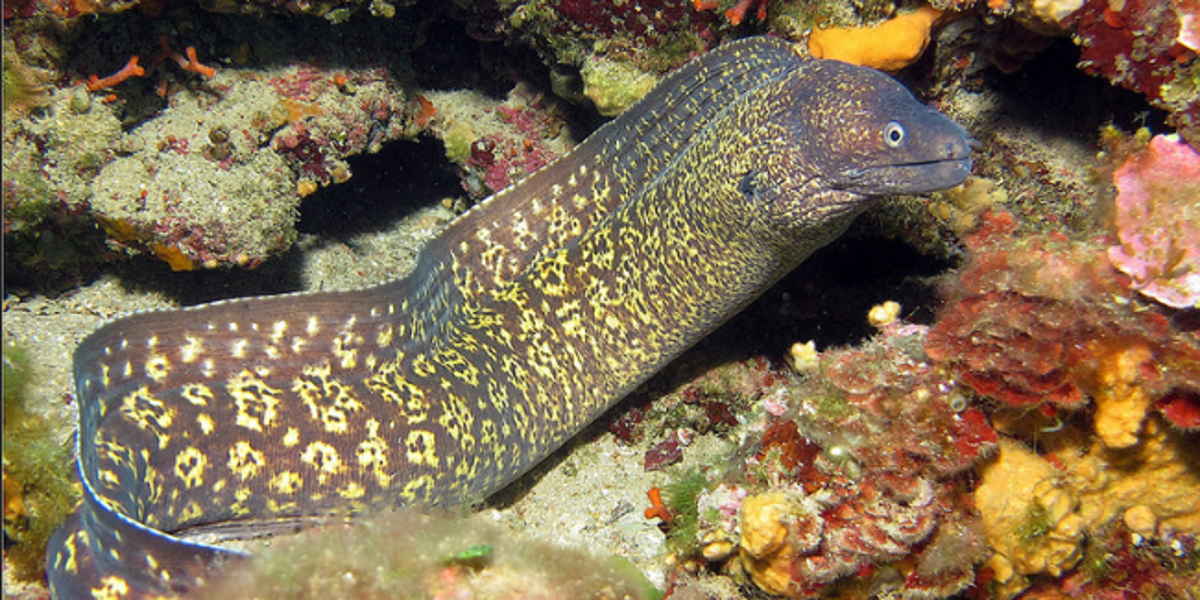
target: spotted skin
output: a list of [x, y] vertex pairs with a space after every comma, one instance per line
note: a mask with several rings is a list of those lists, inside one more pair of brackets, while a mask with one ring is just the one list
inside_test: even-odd
[[673, 358], [743, 307], [817, 248], [838, 235], [874, 195], [938, 190], [961, 183], [970, 169], [969, 139], [959, 126], [917, 102], [900, 84], [880, 73], [835, 62], [803, 60], [787, 42], [753, 37], [724, 46], [684, 66], [619, 118], [600, 129], [566, 157], [469, 211], [426, 247], [410, 276], [368, 289], [231, 300], [178, 310], [137, 314], [104, 325], [80, 344], [73, 361], [80, 408], [78, 464], [85, 487], [84, 501], [50, 543], [48, 569], [52, 593], [59, 598], [173, 597], [203, 584], [209, 565], [233, 551], [182, 541], [169, 533], [208, 524], [345, 512], [381, 505], [454, 506], [483, 498], [524, 473]]

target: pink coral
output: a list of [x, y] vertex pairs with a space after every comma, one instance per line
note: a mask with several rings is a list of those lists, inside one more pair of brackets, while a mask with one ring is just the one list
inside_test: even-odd
[[479, 188], [464, 182], [464, 186], [473, 197], [482, 197], [505, 188], [557, 159], [559, 155], [545, 143], [553, 136], [562, 123], [547, 108], [540, 99], [536, 98], [516, 106], [500, 106], [496, 109], [502, 121], [511, 127], [502, 133], [495, 133], [476, 140], [472, 145], [466, 165], [467, 171], [479, 174], [485, 188]]
[[1153, 138], [1148, 148], [1132, 156], [1114, 172], [1114, 181], [1119, 191], [1116, 202], [1116, 224], [1120, 245], [1109, 248], [1108, 257], [1116, 268], [1132, 277], [1141, 293], [1169, 306], [1180, 308], [1200, 306], [1200, 157], [1195, 150], [1176, 138], [1161, 135]]

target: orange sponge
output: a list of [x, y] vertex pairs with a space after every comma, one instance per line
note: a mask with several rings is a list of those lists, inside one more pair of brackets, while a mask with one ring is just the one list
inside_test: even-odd
[[814, 57], [837, 60], [887, 71], [897, 71], [915, 62], [928, 44], [932, 27], [943, 12], [925, 5], [917, 10], [899, 15], [874, 27], [841, 28], [835, 27], [814, 30], [809, 37], [809, 50]]

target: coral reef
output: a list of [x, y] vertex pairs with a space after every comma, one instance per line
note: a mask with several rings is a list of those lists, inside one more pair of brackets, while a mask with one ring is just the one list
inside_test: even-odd
[[1123, 519], [1111, 521], [1092, 533], [1078, 571], [1061, 582], [1037, 585], [1031, 594], [1035, 595], [1044, 590], [1049, 594], [1054, 593], [1056, 587], [1062, 592], [1079, 597], [1111, 598], [1122, 600], [1133, 600], [1137, 598], [1184, 598], [1195, 596], [1197, 581], [1200, 576], [1200, 555], [1195, 534], [1184, 534], [1168, 531], [1158, 532], [1150, 522], [1129, 515], [1143, 512], [1139, 504], [1127, 510]]
[[529, 87], [521, 85], [514, 88], [501, 103], [480, 94], [465, 92], [429, 92], [428, 101], [436, 110], [428, 125], [429, 132], [443, 140], [448, 158], [461, 169], [464, 188], [473, 199], [483, 198], [525, 177], [568, 151], [575, 142], [565, 127], [561, 111], [554, 102]]
[[[369, 262], [377, 279], [396, 269], [394, 237], [374, 248], [335, 236], [297, 240], [297, 212], [372, 176], [406, 178], [355, 160], [396, 140], [440, 140], [467, 193], [441, 202], [457, 210], [516, 181], [565, 153], [604, 116], [618, 114], [686, 59], [736, 37], [764, 32], [796, 41], [812, 53], [894, 71], [935, 107], [956, 117], [979, 142], [975, 176], [960, 188], [928, 197], [889, 199], [863, 223], [958, 264], [942, 278], [942, 305], [886, 302], [857, 288], [826, 296], [825, 281], [809, 281], [775, 295], [770, 312], [816, 324], [777, 344], [762, 341], [763, 320], [747, 325], [756, 344], [730, 359], [710, 345], [644, 388], [609, 423], [593, 465], [570, 454], [498, 505], [506, 512], [465, 520], [392, 515], [356, 527], [312, 532], [224, 582], [239, 596], [391, 597], [401, 588], [419, 597], [656, 597], [642, 577], [610, 561], [539, 543], [511, 530], [550, 529], [549, 537], [628, 556], [673, 598], [736, 597], [1185, 597], [1197, 594], [1200, 474], [1200, 275], [1199, 173], [1200, 35], [1194, 0], [934, 0], [930, 2], [717, 0], [304, 1], [19, 0], [4, 3], [4, 264], [26, 271], [24, 285], [65, 295], [37, 299], [23, 344], [54, 344], [64, 364], [80, 332], [120, 310], [164, 306], [163, 291], [216, 282], [211, 298], [243, 295], [235, 277], [291, 273], [291, 260], [272, 261], [289, 248], [322, 252], [339, 276]], [[5, 344], [5, 573], [37, 578], [43, 539], [75, 497], [64, 434], [40, 416], [69, 409], [66, 383], [46, 406], [21, 405], [22, 375], [44, 368]], [[119, 260], [140, 253], [162, 260], [162, 274], [131, 277]], [[854, 328], [841, 321], [845, 296], [879, 305]], [[166, 269], [256, 265], [266, 269], [171, 276]], [[1132, 90], [1166, 113], [1105, 91], [1106, 81]], [[604, 487], [575, 474], [588, 469], [622, 474]], [[410, 225], [426, 240], [451, 212]], [[304, 271], [308, 288], [354, 282]], [[1061, 83], [1080, 70], [1097, 75], [1095, 87]], [[544, 494], [542, 513], [528, 508], [524, 487]], [[1054, 36], [1072, 36], [1079, 58], [1065, 41], [1045, 52]], [[901, 276], [911, 283], [947, 266]], [[1116, 129], [1146, 125], [1132, 140]], [[1065, 71], [1038, 71], [1054, 59]]]
[[91, 196], [91, 179], [117, 156], [122, 128], [112, 107], [92, 100], [81, 87], [74, 90], [51, 90], [48, 104], [39, 113], [6, 125], [4, 132], [4, 159], [3, 201], [6, 266], [25, 269], [53, 288], [61, 281], [74, 281], [74, 274], [112, 257], [87, 215]]
[[[286, 47], [297, 33], [278, 20], [264, 20], [262, 27], [240, 32], [241, 24], [227, 32], [210, 27], [220, 20], [190, 7], [171, 12], [168, 22], [151, 15], [144, 22], [124, 15], [104, 20], [107, 28], [122, 23], [138, 41], [125, 34], [104, 46], [123, 57], [124, 67], [108, 56], [62, 58], [61, 42], [38, 29], [62, 18], [37, 12], [5, 32], [18, 57], [33, 56], [57, 69], [46, 109], [5, 128], [5, 206], [31, 213], [34, 207], [54, 206], [67, 232], [100, 224], [114, 252], [94, 247], [78, 251], [84, 262], [142, 253], [158, 257], [176, 271], [232, 265], [252, 267], [292, 247], [300, 198], [327, 184], [345, 182], [352, 176], [346, 157], [377, 150], [387, 141], [414, 137], [429, 122], [423, 105], [403, 80], [403, 65], [382, 54], [383, 63], [351, 62], [327, 68], [294, 60], [327, 49], [326, 40], [302, 50]], [[36, 248], [16, 256], [16, 264], [37, 265], [47, 256], [71, 255], [70, 244], [61, 236], [53, 241], [21, 242], [18, 246]], [[100, 34], [91, 33], [75, 43], [99, 41]], [[387, 30], [385, 25], [362, 24], [361, 29]]]
[[1085, 531], [1083, 520], [1076, 512], [1079, 500], [1066, 482], [1066, 477], [1054, 465], [1013, 441], [1003, 441], [997, 459], [980, 468], [981, 482], [974, 492], [975, 503], [980, 512], [990, 547], [995, 553], [987, 563], [998, 583], [1007, 585], [1017, 576], [1045, 573], [1056, 577], [1074, 566], [1082, 556]]
[[[331, 72], [295, 66], [270, 76], [249, 78], [226, 69], [207, 83], [217, 95], [174, 92], [169, 107], [151, 123], [122, 134], [113, 106], [82, 95], [79, 89], [58, 91], [47, 118], [30, 120], [8, 133], [12, 149], [6, 143], [6, 167], [16, 175], [12, 184], [5, 183], [5, 203], [15, 207], [39, 200], [25, 190], [41, 190], [72, 209], [81, 209], [100, 222], [118, 248], [152, 253], [179, 270], [235, 264], [252, 267], [290, 247], [296, 236], [294, 226], [300, 197], [322, 185], [348, 180], [351, 174], [344, 157], [377, 149], [386, 141], [415, 135], [412, 116], [417, 108], [383, 69]], [[92, 80], [88, 89], [106, 88], [124, 75]], [[189, 58], [177, 57], [188, 70], [203, 70], [192, 51]], [[48, 183], [32, 174], [49, 172]]]
[[[994, 555], [989, 561], [994, 588], [1001, 597], [1012, 597], [1049, 576], [1070, 582], [1088, 549], [1086, 537], [1134, 506], [1142, 507], [1130, 517], [1144, 529], [1151, 520], [1172, 532], [1200, 532], [1194, 497], [1200, 490], [1193, 458], [1200, 441], [1182, 431], [1190, 428], [1194, 392], [1200, 385], [1200, 340], [1185, 322], [1172, 320], [1164, 307], [1137, 295], [1141, 285], [1115, 270], [1108, 260], [1110, 242], [1103, 237], [1077, 241], [1060, 234], [1023, 233], [1010, 214], [988, 212], [979, 230], [966, 238], [967, 264], [944, 289], [949, 302], [923, 342], [929, 357], [975, 391], [1002, 404], [992, 415], [998, 430], [1037, 444], [1045, 454], [1041, 456], [1015, 441], [1003, 441], [997, 460], [979, 468], [981, 480], [974, 493]], [[1089, 421], [1071, 412], [1089, 402], [1095, 405]]]
[[[800, 379], [775, 379], [748, 396], [759, 398], [747, 419], [754, 441], [729, 467], [710, 470], [710, 489], [696, 497], [700, 522], [693, 537], [697, 558], [680, 562], [695, 568], [707, 562], [744, 577], [766, 592], [791, 597], [811, 597], [859, 586], [888, 591], [904, 597], [946, 597], [966, 588], [975, 580], [974, 565], [983, 559], [982, 531], [963, 492], [970, 488], [962, 475], [994, 448], [998, 439], [983, 414], [962, 404], [961, 393], [920, 359], [920, 340], [925, 330], [894, 319], [880, 319], [881, 336], [864, 347], [821, 353], [816, 373]], [[727, 541], [736, 542], [736, 559], [728, 558]], [[753, 360], [740, 367], [753, 374]], [[747, 382], [755, 378], [726, 379]]]
[[650, 74], [639, 70], [628, 63], [609, 60], [605, 58], [593, 57], [586, 62], [581, 70], [581, 74], [584, 84], [583, 94], [594, 104], [598, 112], [604, 116], [615, 116], [642, 97], [657, 84], [658, 79]]
[[609, 2], [601, 0], [506, 0], [498, 3], [498, 11], [478, 11], [471, 17], [478, 19], [477, 30], [521, 41], [537, 50], [545, 64], [579, 69], [592, 58], [627, 62], [640, 71], [662, 73], [681, 64], [693, 55], [710, 48], [716, 40], [707, 27], [714, 19], [712, 13], [694, 10], [691, 0], [639, 0], [635, 2]]
[[[1185, 430], [1196, 405], [1198, 341], [1185, 320], [1172, 321], [1163, 307], [1139, 298], [1135, 284], [1108, 263], [1108, 238], [1073, 240], [1062, 234], [1024, 232], [1009, 213], [978, 213], [979, 229], [966, 237], [967, 262], [943, 287], [948, 304], [931, 329], [904, 322], [902, 306], [888, 302], [874, 307], [867, 316], [880, 334], [862, 346], [823, 352], [804, 344], [792, 353], [801, 377], [781, 380], [756, 377], [754, 361], [722, 366], [724, 387], [739, 386], [754, 405], [732, 405], [751, 440], [733, 463], [708, 470], [709, 487], [696, 498], [699, 524], [688, 545], [673, 546], [679, 567], [695, 573], [705, 566], [745, 579], [768, 593], [802, 598], [864, 590], [887, 590], [898, 597], [947, 597], [972, 586], [998, 597], [1014, 597], [1025, 590], [1094, 585], [1084, 573], [1095, 560], [1089, 534], [1125, 517], [1161, 545], [1176, 544], [1178, 567], [1153, 576], [1150, 585], [1172, 590], [1187, 585], [1196, 521], [1197, 470], [1191, 457], [1200, 442]], [[985, 412], [970, 406], [973, 396], [999, 401]], [[1071, 411], [1089, 403], [1096, 409], [1078, 416]], [[1169, 405], [1184, 425], [1172, 424]]]
[[1096, 549], [1096, 538], [1117, 519], [1144, 538], [1177, 545], [1176, 566], [1170, 574], [1146, 575], [1147, 566], [1128, 572], [1129, 577], [1145, 577], [1151, 585], [1192, 585], [1199, 573], [1194, 543], [1200, 528], [1200, 509], [1193, 500], [1200, 491], [1195, 454], [1200, 444], [1172, 432], [1153, 420], [1146, 425], [1137, 453], [1114, 453], [1101, 441], [1081, 449], [1077, 432], [1071, 431], [1045, 441], [1053, 452], [1040, 456], [1012, 441], [1002, 442], [998, 459], [980, 468], [981, 483], [974, 493], [994, 555], [988, 561], [997, 595], [1011, 598], [1033, 584], [1044, 585], [1045, 578], [1036, 575], [1067, 576], [1053, 581], [1065, 588], [1079, 587], [1081, 580], [1106, 578], [1114, 549]]

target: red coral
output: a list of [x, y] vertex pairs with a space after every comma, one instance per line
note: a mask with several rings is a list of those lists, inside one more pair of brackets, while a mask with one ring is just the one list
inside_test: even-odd
[[1073, 343], [1080, 338], [1075, 330], [1077, 315], [1067, 306], [1051, 301], [1027, 298], [1012, 293], [993, 293], [966, 299], [949, 308], [925, 339], [925, 349], [930, 358], [940, 361], [956, 360], [961, 380], [980, 393], [1013, 405], [1038, 404], [1044, 402], [1074, 406], [1083, 400], [1083, 394], [1070, 378], [1070, 368], [1078, 362]]
[[1129, 296], [1130, 281], [1107, 262], [1105, 241], [1075, 242], [1057, 234], [1014, 235], [1010, 218], [988, 217], [982, 232], [966, 238], [969, 260], [959, 275], [945, 290], [949, 301], [923, 342], [928, 357], [952, 370], [958, 379], [984, 395], [1011, 405], [1076, 405], [1086, 400], [1086, 394], [1099, 384], [1095, 374], [1107, 355], [1134, 344], [1150, 346], [1164, 376], [1145, 376], [1143, 383], [1149, 393], [1161, 394], [1173, 387], [1192, 389], [1200, 387], [1200, 367], [1194, 365], [1200, 355], [1200, 340], [1195, 334], [1176, 331], [1166, 317], [1147, 307], [1135, 306]]
[[1200, 394], [1193, 392], [1174, 391], [1158, 402], [1157, 407], [1167, 420], [1177, 427], [1187, 431], [1200, 431]]
[[1163, 93], [1164, 86], [1180, 81], [1187, 82], [1188, 75], [1187, 64], [1196, 58], [1197, 44], [1195, 28], [1194, 5], [1186, 0], [1129, 0], [1116, 4], [1103, 0], [1087, 0], [1081, 8], [1067, 17], [1063, 24], [1073, 32], [1081, 51], [1079, 66], [1088, 73], [1102, 75], [1115, 84], [1142, 93], [1150, 100], [1171, 111], [1174, 124], [1194, 143], [1200, 142], [1200, 98], [1194, 92], [1183, 99], [1164, 99]]
[[[724, 15], [731, 25], [737, 26], [741, 24], [747, 15], [753, 12], [758, 21], [765, 21], [767, 14], [767, 10], [770, 0], [738, 0], [736, 4], [725, 11]], [[720, 3], [710, 0], [694, 0], [693, 7], [698, 11], [710, 11], [719, 9]]]
[[111, 76], [100, 78], [94, 74], [90, 76], [86, 85], [89, 91], [97, 91], [112, 87], [132, 77], [140, 77], [144, 75], [144, 68], [138, 65], [139, 57], [135, 55], [128, 60], [127, 64]]
[[673, 524], [675, 520], [675, 516], [664, 504], [661, 497], [661, 488], [655, 487], [647, 491], [647, 495], [651, 502], [651, 507], [645, 509], [644, 514], [646, 519], [652, 519], [657, 518], [661, 519], [664, 525], [669, 525]]

